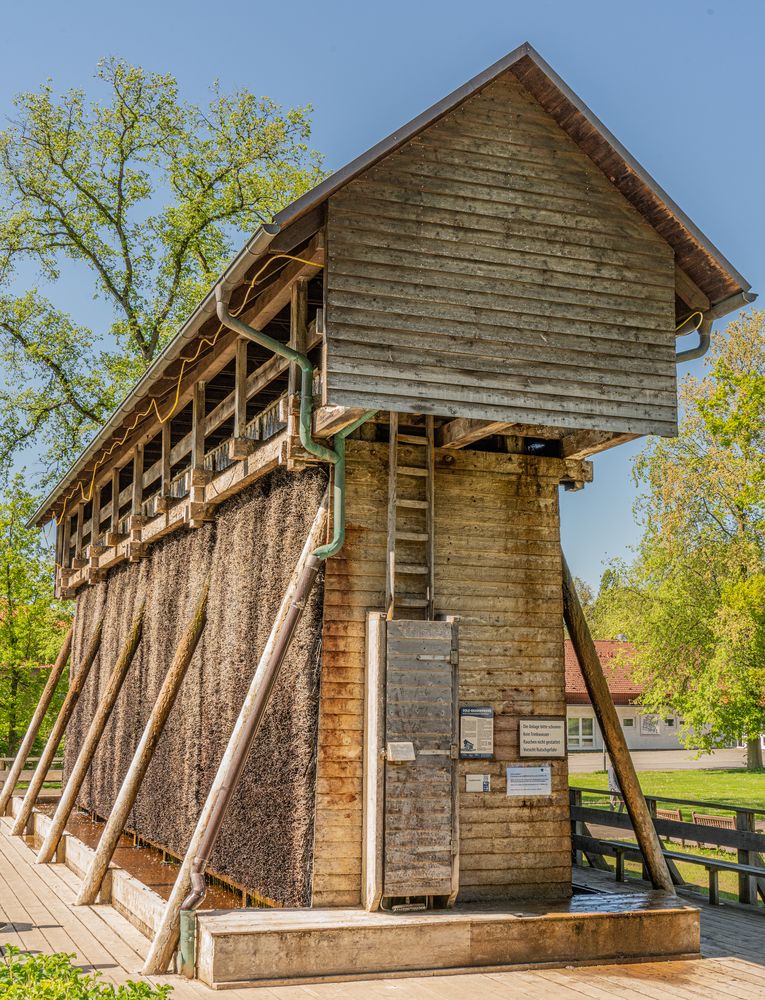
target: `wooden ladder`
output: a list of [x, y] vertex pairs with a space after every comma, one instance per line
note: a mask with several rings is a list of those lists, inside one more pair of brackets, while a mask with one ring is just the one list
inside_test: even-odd
[[[406, 427], [402, 433], [398, 412], [390, 412], [386, 597], [386, 611], [388, 619], [399, 617], [423, 617], [427, 620], [434, 620], [434, 418], [426, 415], [424, 425]], [[410, 446], [405, 461], [401, 462], [400, 449], [401, 445]]]

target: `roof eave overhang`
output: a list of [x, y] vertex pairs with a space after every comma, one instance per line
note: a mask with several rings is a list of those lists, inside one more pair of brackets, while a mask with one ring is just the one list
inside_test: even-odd
[[[723, 290], [717, 294], [704, 287], [704, 275], [690, 274], [715, 305], [739, 291], [748, 291], [751, 286], [681, 210], [648, 173], [529, 44], [524, 43], [342, 168], [275, 215], [272, 224], [263, 225], [229, 266], [173, 339], [169, 342], [68, 471], [40, 505], [29, 523], [38, 526], [50, 518], [57, 502], [69, 484], [79, 476], [97, 452], [110, 438], [123, 419], [148, 395], [150, 387], [166, 367], [178, 357], [183, 346], [195, 337], [203, 323], [214, 312], [215, 288], [224, 283], [233, 284], [240, 280], [247, 268], [266, 252], [273, 236], [321, 206], [337, 191], [379, 161], [478, 93], [507, 71], [511, 71], [575, 140], [579, 129], [589, 129], [602, 145], [603, 154], [615, 157], [621, 168], [618, 175], [607, 171], [610, 180], [634, 203], [635, 186], [640, 185], [662, 216], [661, 225], [650, 221], [673, 248], [681, 265], [684, 246], [696, 246], [703, 256], [710, 275], [716, 275]], [[556, 99], [546, 102], [543, 87]], [[599, 167], [604, 167], [592, 153], [587, 152]]]

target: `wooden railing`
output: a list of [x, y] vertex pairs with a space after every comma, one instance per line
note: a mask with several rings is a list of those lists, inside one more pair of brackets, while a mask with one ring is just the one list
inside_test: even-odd
[[[45, 780], [45, 785], [61, 788], [63, 773], [63, 758], [58, 758], [53, 760], [50, 768], [47, 773]], [[25, 765], [20, 773], [17, 782], [17, 786], [20, 784], [24, 785], [30, 781], [39, 762], [40, 757], [30, 757], [25, 761]], [[7, 775], [15, 760], [15, 757], [0, 757], [0, 790], [4, 786]]]
[[[699, 865], [707, 871], [710, 902], [719, 903], [719, 874], [722, 870], [738, 874], [738, 898], [741, 903], [757, 905], [758, 895], [765, 901], [765, 834], [757, 831], [757, 817], [765, 818], [765, 810], [742, 808], [703, 801], [645, 795], [659, 838], [700, 846], [725, 849], [736, 855], [735, 861], [677, 851], [665, 848], [663, 852], [675, 884], [682, 885], [684, 881], [677, 868], [678, 863]], [[611, 870], [604, 858], [614, 858], [616, 879], [622, 881], [625, 877], [624, 861], [643, 861], [639, 846], [625, 839], [613, 839], [592, 835], [590, 825], [611, 828], [623, 836], [634, 836], [630, 819], [623, 807], [622, 796], [618, 793], [588, 788], [569, 788], [574, 862], [581, 865], [585, 857], [591, 866], [604, 870]], [[719, 810], [729, 813], [733, 823], [720, 821], [725, 817], [697, 815], [695, 823], [667, 817], [670, 810], [660, 808], [659, 803]], [[622, 807], [617, 811], [584, 800], [582, 795], [596, 795], [601, 800], [616, 800]]]

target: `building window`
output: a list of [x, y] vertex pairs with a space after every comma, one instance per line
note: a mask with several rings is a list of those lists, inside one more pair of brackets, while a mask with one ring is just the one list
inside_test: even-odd
[[575, 718], [569, 718], [567, 723], [568, 745], [570, 749], [590, 748], [594, 748], [594, 719], [591, 717], [577, 717]]
[[674, 728], [675, 724], [675, 720], [673, 717], [669, 717], [664, 719], [665, 725], [669, 728]]
[[622, 724], [624, 728], [634, 728], [635, 721], [633, 717], [627, 717], [622, 720]]

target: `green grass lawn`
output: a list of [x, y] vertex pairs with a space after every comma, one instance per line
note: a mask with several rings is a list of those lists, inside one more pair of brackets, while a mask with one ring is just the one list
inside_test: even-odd
[[[726, 814], [730, 812], [725, 806], [741, 807], [765, 811], [765, 772], [750, 772], [742, 770], [713, 770], [654, 771], [638, 772], [638, 778], [645, 794], [681, 800], [697, 800], [712, 803], [719, 803], [719, 808], [713, 809], [699, 807], [696, 811]], [[607, 792], [607, 776], [604, 771], [569, 775], [569, 782], [572, 787], [602, 789]], [[693, 807], [679, 806], [686, 821], [690, 821]], [[659, 803], [663, 807], [675, 808], [673, 803]]]

